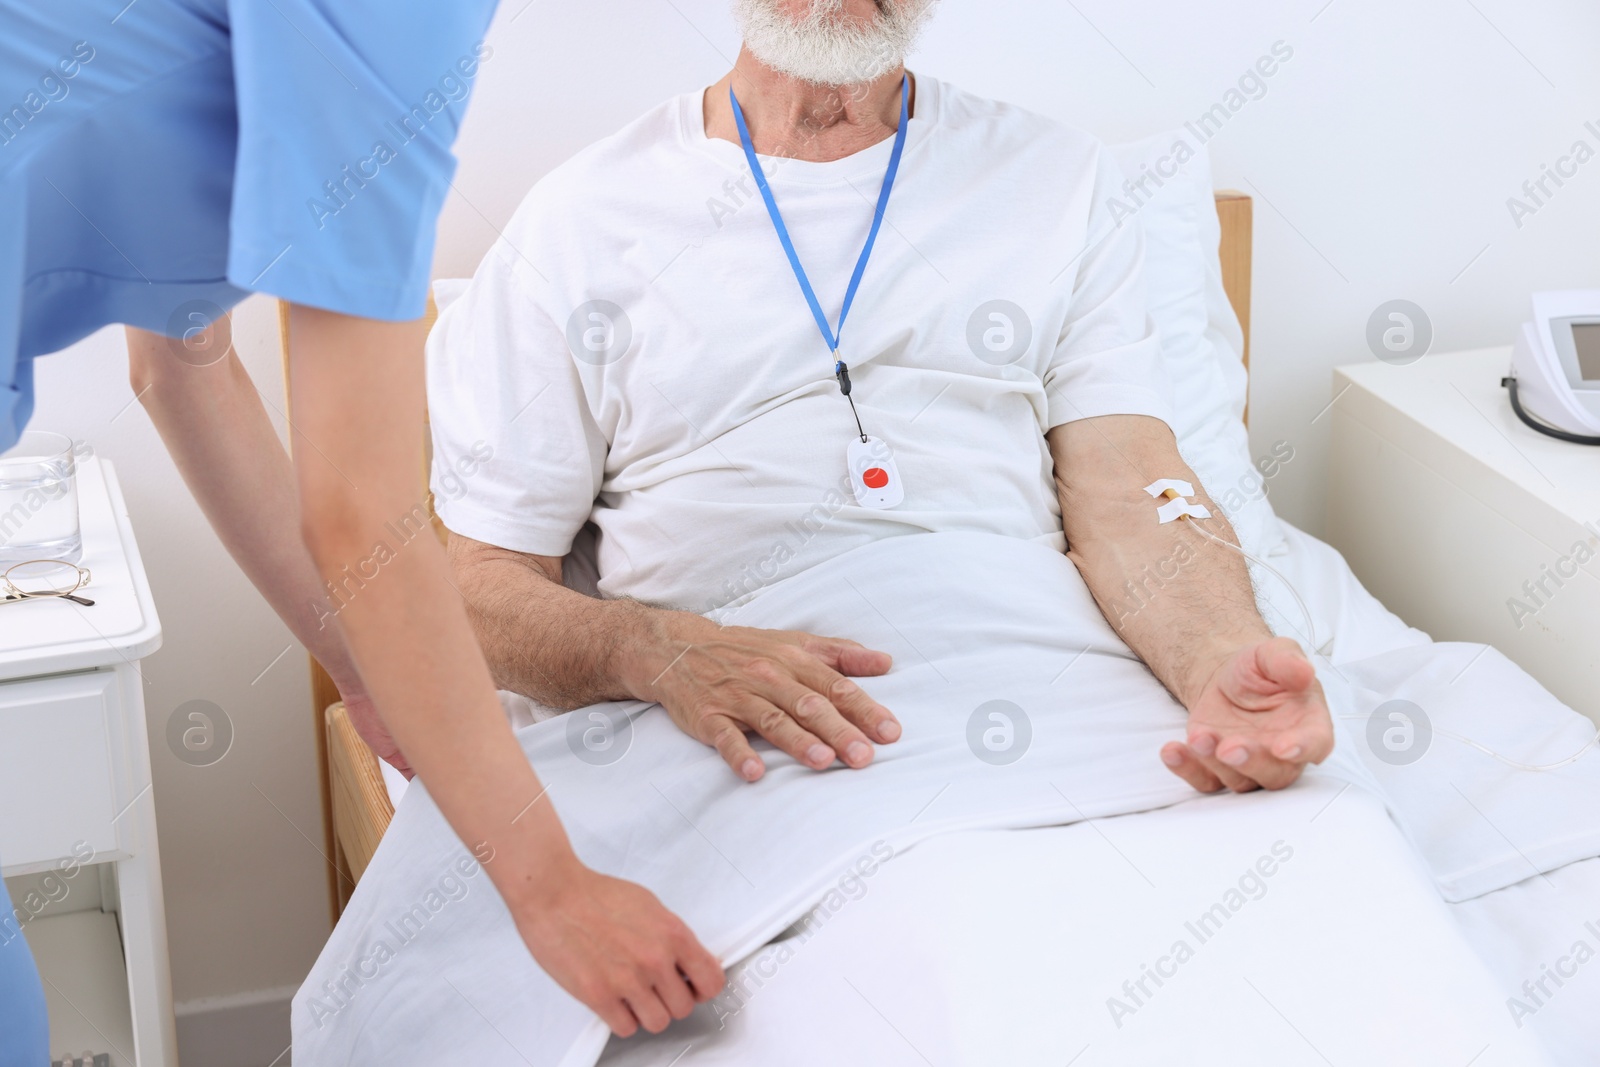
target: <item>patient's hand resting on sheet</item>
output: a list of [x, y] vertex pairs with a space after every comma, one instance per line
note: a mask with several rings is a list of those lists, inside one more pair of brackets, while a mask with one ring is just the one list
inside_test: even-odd
[[[1333, 751], [1332, 720], [1312, 666], [1293, 639], [1273, 636], [1257, 609], [1247, 570], [1239, 554], [1207, 540], [1183, 521], [1160, 524], [1145, 486], [1162, 477], [1194, 483], [1215, 519], [1205, 520], [1215, 534], [1231, 538], [1232, 531], [1181, 456], [1170, 428], [1158, 420], [1141, 416], [1106, 416], [1067, 423], [1048, 432], [1069, 553], [1110, 623], [1190, 713], [1187, 744], [1170, 743], [1162, 748], [1162, 762], [1199, 791], [1281, 789], [1296, 780], [1307, 763], [1319, 763]], [[1181, 561], [1174, 574], [1141, 608], [1127, 611], [1126, 584], [1172, 560]]]
[[850, 679], [886, 674], [892, 658], [848, 640], [797, 632], [724, 627], [694, 613], [657, 609], [629, 600], [597, 600], [561, 586], [562, 559], [501, 549], [451, 532], [449, 554], [471, 618], [497, 684], [556, 707], [575, 708], [607, 700], [632, 698], [661, 703], [684, 732], [717, 749], [731, 768], [748, 782], [762, 778], [766, 767], [746, 736], [755, 732], [809, 768], [822, 769], [840, 759], [856, 769], [872, 762], [872, 742], [892, 743], [902, 731], [893, 715]]
[[1296, 779], [1304, 762], [1320, 762], [1333, 748], [1327, 710], [1311, 664], [1291, 639], [1277, 638], [1244, 648], [1219, 666], [1190, 709], [1188, 744], [1172, 742], [1162, 747], [1162, 761], [1198, 790], [1212, 793], [1225, 787], [1240, 791], [1259, 785], [1279, 789]]

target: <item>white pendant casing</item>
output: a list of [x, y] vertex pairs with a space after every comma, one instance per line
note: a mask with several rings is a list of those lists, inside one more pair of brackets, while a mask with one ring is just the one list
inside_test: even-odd
[[899, 505], [904, 499], [904, 489], [891, 448], [880, 439], [868, 436], [865, 441], [859, 438], [852, 439], [847, 452], [847, 462], [851, 484], [857, 502], [860, 506], [876, 509], [887, 509]]

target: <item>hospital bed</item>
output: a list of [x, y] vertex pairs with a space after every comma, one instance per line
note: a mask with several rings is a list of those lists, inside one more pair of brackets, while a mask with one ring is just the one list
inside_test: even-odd
[[[971, 939], [930, 956], [919, 931], [1003, 927], [962, 901], [992, 899], [996, 886], [981, 884], [984, 870], [1005, 870], [1005, 834], [951, 834], [906, 853], [939, 874], [917, 880], [916, 864], [897, 861], [840, 921], [800, 923], [732, 970], [733, 977], [761, 990], [709, 1029], [702, 1018], [661, 1038], [611, 1043], [602, 1062], [616, 1065], [784, 1062], [781, 1049], [796, 1047], [795, 1020], [810, 1020], [805, 1063], [827, 1058], [829, 1039], [859, 1058], [874, 1041], [883, 1043], [875, 1062], [938, 1062], [900, 1034], [921, 974], [933, 1004], [940, 988], [981, 999], [985, 985], [970, 978], [997, 968], [1018, 976], [1037, 972], [1040, 953], [994, 955], [992, 945], [1027, 940], [1028, 929], [1011, 921], [1012, 938]], [[1421, 1047], [1431, 1051], [1379, 1062], [1535, 1063], [1534, 1054], [1452, 1045], [1466, 1030], [1447, 1016], [1453, 976], [1476, 975], [1534, 1010], [1509, 1016], [1516, 1037], [1535, 1028], [1557, 1064], [1583, 1063], [1600, 1041], [1600, 963], [1585, 973], [1573, 961], [1573, 943], [1583, 939], [1600, 949], [1600, 922], [1592, 932], [1581, 921], [1600, 920], [1600, 860], [1584, 859], [1448, 905], [1405, 904], [1406, 885], [1375, 905], [1364, 927], [1307, 934], [1295, 948], [1316, 960], [1310, 972], [1318, 982], [1371, 986], [1369, 1027], [1388, 1030], [1383, 1048]], [[1275, 831], [1259, 796], [1198, 798], [1154, 811], [1031, 832], [1057, 835], [1054, 897], [1019, 899], [1010, 917], [1071, 898], [1114, 937], [1098, 942], [1081, 928], [1070, 943], [1054, 943], [1039, 930], [1041, 951], [1072, 951], [1085, 989], [1117, 973], [1103, 991], [1120, 1000], [1132, 1017], [1157, 1005], [1174, 1025], [1194, 1025], [1203, 1036], [1206, 998], [1156, 997], [1143, 971], [1115, 972], [1129, 957], [1117, 941], [1151, 925], [1148, 915], [1128, 910], [1146, 885], [1167, 884], [1257, 860], [1244, 847]], [[1276, 540], [1261, 534], [1245, 515], [1235, 521], [1242, 540], [1269, 559], [1278, 576], [1255, 575], [1270, 620], [1292, 632], [1290, 601], [1276, 584], [1285, 578], [1296, 587], [1313, 617], [1309, 642], [1327, 657], [1329, 668], [1429, 645], [1364, 591], [1337, 552], [1284, 523]], [[329, 875], [335, 913], [347, 904], [389, 825], [402, 790], [353, 730], [327, 677], [314, 665], [325, 823], [337, 869]], [[1237, 320], [1240, 372], [1248, 365], [1251, 201], [1238, 193], [1217, 193], [1214, 273]], [[1340, 799], [1345, 791], [1326, 784], [1307, 788], [1272, 811], [1328, 833], [1331, 852], [1373, 837], [1374, 809]], [[1260, 994], [1264, 1019], [1277, 1018], [1268, 1060], [1237, 1049], [1234, 1062], [1319, 1062], [1344, 1036], [1315, 1033], [1291, 1053], [1294, 998], [1317, 994], [1280, 973]], [[1321, 869], [1312, 884], [1260, 898], [1317, 915], [1317, 894], [1360, 893], [1362, 877], [1392, 878], [1392, 869]], [[1439, 1017], [1419, 1019], [1424, 1041], [1380, 1018], [1386, 998], [1411, 994], [1419, 976], [1433, 984]], [[947, 1035], [951, 1042], [996, 1050], [1011, 1040], [1021, 1063], [1049, 1037], [1013, 1025], [1001, 1031]], [[1359, 960], [1402, 943], [1431, 958], [1415, 975], [1362, 975]], [[807, 975], [853, 965], [872, 982], [872, 959], [896, 963], [846, 1007], [835, 1002], [841, 991]], [[1238, 960], [1207, 963], [1244, 969], [1261, 966], [1276, 946], [1241, 944]], [[1121, 1060], [1094, 1060], [1087, 1048], [1066, 1050], [1058, 1062], [1147, 1062], [1132, 1045]], [[1464, 932], [1478, 958], [1449, 957], [1444, 927]], [[796, 963], [774, 962], [799, 936], [807, 947]], [[1206, 839], [1211, 855], [1188, 854], [1173, 841]], [[934, 1014], [920, 1020], [930, 1034], [946, 1024]], [[1380, 922], [1385, 909], [1406, 919], [1398, 925]], [[543, 717], [539, 709], [522, 708], [528, 722]], [[1118, 991], [1124, 978], [1135, 983], [1128, 995]], [[996, 1005], [988, 1018], [1014, 1015]], [[1314, 868], [1316, 848], [1301, 852]], [[909, 991], [892, 991], [896, 974]], [[818, 1013], [831, 1023], [817, 1034]]]

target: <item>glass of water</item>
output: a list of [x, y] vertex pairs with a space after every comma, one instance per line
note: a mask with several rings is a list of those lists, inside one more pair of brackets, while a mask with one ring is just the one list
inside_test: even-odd
[[30, 430], [23, 433], [14, 447], [0, 455], [0, 563], [52, 559], [78, 563], [83, 551], [76, 486], [74, 442], [68, 436], [46, 431]]

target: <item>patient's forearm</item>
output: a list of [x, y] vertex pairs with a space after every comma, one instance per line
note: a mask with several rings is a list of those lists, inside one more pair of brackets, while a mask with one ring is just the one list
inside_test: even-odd
[[1189, 481], [1214, 517], [1203, 522], [1212, 534], [1237, 544], [1233, 530], [1181, 457], [1170, 429], [1158, 420], [1139, 416], [1111, 416], [1072, 422], [1049, 432], [1069, 552], [1109, 622], [1166, 686], [1190, 708], [1218, 665], [1232, 653], [1272, 635], [1259, 613], [1246, 566], [1240, 554], [1206, 539], [1184, 519], [1160, 525], [1156, 512], [1159, 503], [1143, 487], [1162, 477]]
[[876, 676], [890, 669], [891, 657], [848, 640], [799, 632], [728, 627], [691, 613], [654, 608], [628, 600], [598, 600], [560, 586], [560, 559], [521, 554], [451, 534], [450, 549], [456, 580], [497, 684], [559, 708], [574, 708], [605, 700], [630, 698], [658, 702], [687, 734], [717, 749], [729, 767], [749, 782], [761, 778], [766, 765], [746, 736], [756, 733], [804, 765], [821, 770], [838, 758], [859, 769], [872, 761], [872, 744], [897, 741], [901, 729], [889, 710], [872, 699], [850, 676]]
[[468, 614], [496, 684], [556, 708], [571, 709], [599, 702], [640, 696], [627, 683], [627, 668], [646, 649], [662, 642], [673, 615], [683, 614], [650, 607], [631, 600], [602, 600], [573, 591], [561, 584], [561, 559], [514, 552], [451, 533], [449, 553], [456, 581], [467, 605]]

